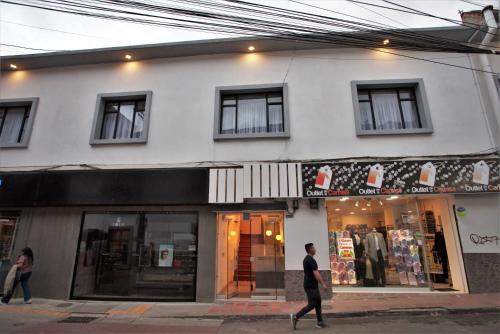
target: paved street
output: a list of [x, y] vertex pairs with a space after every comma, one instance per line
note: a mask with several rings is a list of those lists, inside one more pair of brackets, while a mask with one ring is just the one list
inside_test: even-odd
[[[11, 316], [5, 313], [0, 313], [0, 326], [3, 334], [32, 334], [39, 333], [48, 334], [111, 333], [130, 334], [134, 333], [149, 334], [172, 333], [228, 333], [292, 333], [288, 320], [240, 320], [194, 319], [160, 318], [136, 319], [132, 321], [130, 318], [112, 319], [98, 318], [86, 324], [78, 323], [64, 323], [45, 315], [22, 314]], [[468, 314], [402, 315], [390, 316], [386, 315], [380, 316], [333, 318], [327, 319], [330, 327], [323, 330], [314, 328], [314, 319], [305, 319], [300, 322], [296, 333], [387, 333], [438, 333], [442, 334], [471, 333], [497, 333], [500, 328], [500, 313], [471, 313]]]
[[[423, 316], [376, 316], [353, 318], [346, 318], [328, 319], [327, 321], [330, 327], [326, 329], [318, 329], [314, 328], [314, 320], [306, 320], [299, 322], [298, 328], [296, 333], [317, 333], [321, 332], [328, 333], [365, 333], [369, 334], [380, 333], [388, 334], [425, 333], [453, 334], [460, 333], [498, 333], [500, 329], [500, 315], [497, 313], [488, 313], [486, 314], [447, 315]], [[225, 321], [217, 333], [291, 333], [289, 321], [283, 320], [270, 320], [269, 321], [235, 322]]]

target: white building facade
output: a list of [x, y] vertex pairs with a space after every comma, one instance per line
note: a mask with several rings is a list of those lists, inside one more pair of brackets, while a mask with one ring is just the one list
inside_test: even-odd
[[[305, 243], [312, 242], [316, 245], [319, 270], [334, 291], [428, 292], [454, 290], [466, 293], [498, 291], [500, 247], [498, 133], [498, 112], [486, 102], [477, 79], [486, 74], [381, 52], [338, 47], [328, 48], [288, 42], [251, 39], [231, 39], [55, 54], [3, 58], [0, 93], [4, 130], [0, 151], [0, 216], [4, 230], [3, 272], [20, 248], [31, 246], [37, 259], [32, 283], [35, 295], [53, 298], [177, 300], [212, 301], [216, 299], [242, 298], [295, 300], [303, 298], [301, 269]], [[470, 68], [470, 55], [426, 52], [404, 52], [411, 56]], [[499, 56], [490, 56], [491, 71], [500, 72]], [[466, 29], [442, 29], [434, 32], [467, 35]], [[12, 62], [18, 70], [4, 68]], [[246, 51], [251, 44], [257, 52]]]

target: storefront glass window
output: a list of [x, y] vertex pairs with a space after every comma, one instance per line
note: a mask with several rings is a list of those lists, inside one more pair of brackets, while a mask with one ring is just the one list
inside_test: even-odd
[[79, 245], [78, 260], [72, 295], [77, 298], [96, 298], [161, 299], [195, 301], [197, 246], [197, 213], [86, 213], [84, 217], [82, 232]]
[[327, 201], [330, 255], [330, 261], [332, 273], [332, 282], [334, 286], [373, 287], [395, 286], [400, 287], [428, 287], [428, 276], [425, 238], [415, 199], [392, 197], [362, 198], [345, 198]]

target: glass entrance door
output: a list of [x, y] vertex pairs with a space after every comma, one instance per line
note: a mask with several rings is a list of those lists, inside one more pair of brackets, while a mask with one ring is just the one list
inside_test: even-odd
[[251, 245], [252, 255], [251, 259], [252, 271], [254, 276], [251, 299], [276, 299], [280, 296], [284, 296], [284, 260], [283, 213], [268, 212], [251, 214], [251, 231], [252, 241]]
[[284, 295], [284, 262], [283, 213], [277, 212], [237, 212], [235, 213], [222, 213], [218, 215], [218, 251], [217, 297], [225, 299], [234, 298], [269, 299], [275, 299]]

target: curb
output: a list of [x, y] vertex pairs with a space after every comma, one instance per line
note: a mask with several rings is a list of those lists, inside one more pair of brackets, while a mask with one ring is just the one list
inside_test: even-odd
[[[424, 308], [402, 309], [375, 310], [369, 311], [342, 312], [336, 313], [324, 313], [323, 317], [327, 319], [346, 318], [354, 318], [374, 316], [381, 317], [412, 315], [433, 315], [431, 316], [450, 314], [479, 313], [500, 313], [500, 307], [482, 307], [478, 308], [462, 308], [458, 309], [450, 308]], [[206, 319], [230, 321], [246, 321], [269, 320], [278, 320], [289, 319], [289, 314], [248, 315], [213, 315], [191, 316], [176, 316], [154, 317], [155, 318], [171, 318], [194, 319]], [[314, 314], [310, 314], [303, 317], [306, 319], [315, 319]]]

